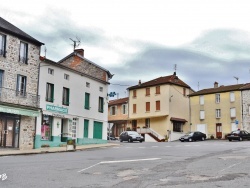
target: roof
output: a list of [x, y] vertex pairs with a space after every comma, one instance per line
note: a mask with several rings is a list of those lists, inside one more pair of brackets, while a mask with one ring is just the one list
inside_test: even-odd
[[[193, 96], [204, 95], [208, 94], [219, 93], [233, 91], [242, 90], [242, 88], [243, 88], [248, 84], [237, 84], [235, 85], [221, 86], [214, 88], [210, 88], [201, 90], [193, 93], [188, 96], [192, 96], [191, 97]], [[250, 85], [249, 84], [248, 89], [250, 89]]]
[[114, 100], [110, 100], [108, 104], [110, 106], [114, 105], [127, 103], [129, 99], [127, 96], [126, 98], [122, 98]]
[[51, 64], [51, 65], [59, 67], [63, 69], [65, 69], [80, 75], [83, 76], [90, 78], [94, 80], [98, 80], [98, 81], [106, 84], [109, 82], [103, 81], [94, 77], [81, 72], [71, 68], [58, 63], [49, 59], [48, 59], [45, 57], [40, 56], [40, 60], [45, 63]]
[[184, 87], [189, 88], [191, 89], [192, 88], [176, 76], [175, 72], [173, 75], [171, 75], [163, 77], [159, 77], [155, 79], [151, 80], [147, 82], [142, 83], [128, 88], [129, 90], [133, 89], [144, 88], [152, 86], [167, 84], [172, 85], [176, 85]]
[[23, 39], [34, 44], [38, 45], [40, 46], [45, 44], [41, 42], [32, 37], [18, 28], [2, 18], [1, 16], [0, 18], [0, 31], [4, 31], [5, 32], [13, 35]]
[[58, 62], [59, 64], [63, 62], [65, 60], [71, 57], [71, 56], [75, 56], [75, 55], [91, 64], [92, 64], [97, 67], [105, 71], [106, 73], [107, 71], [108, 77], [110, 80], [113, 76], [109, 71], [100, 66], [89, 60], [85, 58], [81, 55], [78, 53], [74, 51], [75, 52], [73, 52], [59, 61]]

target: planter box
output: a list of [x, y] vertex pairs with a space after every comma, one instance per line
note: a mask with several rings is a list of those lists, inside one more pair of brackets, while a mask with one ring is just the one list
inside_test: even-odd
[[66, 150], [69, 151], [75, 151], [76, 147], [75, 140], [67, 140]]

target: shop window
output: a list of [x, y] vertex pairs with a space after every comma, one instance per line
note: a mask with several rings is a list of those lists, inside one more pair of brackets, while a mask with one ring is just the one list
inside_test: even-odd
[[43, 116], [42, 120], [41, 133], [41, 140], [51, 140], [52, 137], [51, 136], [52, 124], [53, 118], [52, 116], [44, 115]]

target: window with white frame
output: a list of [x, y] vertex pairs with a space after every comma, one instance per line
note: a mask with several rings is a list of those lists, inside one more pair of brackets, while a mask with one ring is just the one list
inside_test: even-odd
[[110, 115], [116, 115], [117, 113], [117, 106], [111, 106], [110, 109]]
[[26, 94], [27, 77], [22, 75], [19, 75], [18, 73], [17, 78], [17, 85], [16, 89], [17, 95], [20, 95], [25, 96]]
[[230, 92], [230, 102], [234, 102], [235, 100], [235, 96], [234, 92]]
[[48, 68], [48, 74], [54, 75], [54, 70], [50, 68]]
[[6, 57], [6, 35], [0, 34], [0, 56]]
[[216, 118], [220, 118], [221, 116], [221, 109], [216, 109]]
[[20, 62], [23, 63], [27, 64], [28, 62], [28, 44], [23, 42], [20, 42], [20, 46], [19, 59]]
[[204, 95], [200, 96], [200, 105], [204, 105], [204, 96], [202, 96]]
[[64, 78], [65, 80], [69, 80], [69, 75], [68, 74], [64, 74]]
[[122, 114], [127, 114], [127, 104], [123, 104], [122, 107]]
[[220, 103], [220, 94], [215, 94], [215, 99], [216, 103]]
[[237, 117], [236, 116], [236, 109], [235, 108], [231, 108], [230, 111], [231, 118]]
[[205, 112], [206, 111], [202, 110], [200, 112], [200, 118], [201, 120], [205, 119]]

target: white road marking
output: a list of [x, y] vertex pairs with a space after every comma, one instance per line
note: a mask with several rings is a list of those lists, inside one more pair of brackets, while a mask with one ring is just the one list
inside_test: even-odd
[[132, 162], [144, 161], [157, 160], [161, 159], [162, 158], [148, 158], [144, 159], [141, 159], [127, 160], [111, 161], [103, 161], [88, 167], [83, 169], [77, 172], [82, 172], [86, 170], [91, 168], [100, 164], [106, 164], [117, 163]]
[[223, 172], [224, 171], [237, 165], [243, 163], [241, 162], [237, 163], [236, 163], [226, 168], [219, 171], [219, 172]]

